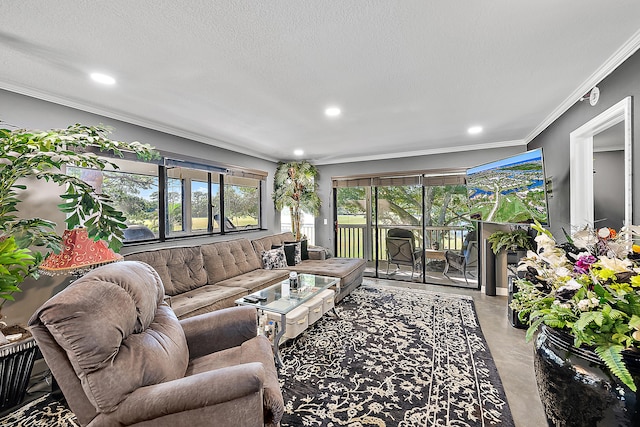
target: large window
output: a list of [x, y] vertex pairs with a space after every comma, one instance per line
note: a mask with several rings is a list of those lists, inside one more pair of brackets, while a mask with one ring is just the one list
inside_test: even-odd
[[128, 227], [125, 231], [125, 242], [139, 241], [153, 239], [157, 239], [159, 235], [159, 212], [158, 169], [157, 165], [140, 162], [118, 159], [109, 159], [120, 167], [117, 171], [102, 171], [73, 167], [67, 168], [67, 173], [79, 177], [94, 187], [96, 191], [110, 195], [114, 202], [115, 207], [125, 214]]
[[121, 168], [115, 171], [102, 171], [72, 167], [67, 172], [83, 179], [99, 191], [111, 196], [117, 209], [121, 210], [126, 217], [128, 227], [125, 231], [125, 243], [170, 239], [196, 235], [215, 234], [261, 228], [261, 191], [266, 174], [259, 171], [236, 172], [239, 176], [234, 176], [234, 171], [227, 172], [224, 168], [203, 165], [201, 170], [193, 162], [182, 162], [192, 167], [175, 166], [181, 162], [173, 160], [162, 165], [129, 160], [109, 159]]
[[259, 228], [260, 224], [260, 181], [256, 179], [230, 176], [225, 178], [224, 192], [225, 226], [233, 230], [238, 229], [252, 229]]

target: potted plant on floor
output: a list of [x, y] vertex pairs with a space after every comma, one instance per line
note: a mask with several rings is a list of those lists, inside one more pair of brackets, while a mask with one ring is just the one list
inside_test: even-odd
[[550, 425], [578, 426], [591, 425], [637, 425], [640, 420], [640, 401], [637, 391], [640, 380], [640, 246], [632, 245], [631, 237], [640, 235], [640, 227], [632, 226], [620, 234], [609, 228], [595, 230], [587, 228], [567, 237], [567, 243], [558, 244], [550, 232], [536, 224], [538, 248], [536, 252], [529, 251], [518, 267], [525, 277], [517, 281], [519, 289], [511, 305], [529, 325], [526, 336], [529, 341], [538, 329], [534, 362], [539, 391]]
[[317, 182], [318, 172], [316, 167], [307, 161], [296, 162], [279, 163], [274, 176], [274, 192], [272, 196], [278, 211], [288, 207], [291, 216], [292, 232], [298, 242], [302, 236], [301, 227], [301, 217], [303, 212], [318, 216], [321, 201], [317, 193], [318, 184]]
[[488, 239], [492, 246], [492, 250], [496, 255], [505, 250], [509, 252], [525, 251], [533, 249], [533, 242], [531, 237], [528, 233], [528, 230], [521, 228], [515, 228], [515, 229], [507, 231], [500, 230], [496, 231], [489, 236]]
[[[28, 335], [28, 331], [14, 333], [15, 326], [2, 321], [2, 307], [5, 302], [13, 300], [13, 293], [21, 291], [20, 286], [27, 277], [38, 277], [37, 267], [45, 257], [42, 252], [59, 251], [61, 238], [55, 232], [55, 223], [43, 218], [19, 218], [20, 193], [28, 188], [26, 178], [54, 182], [65, 188], [59, 209], [68, 215], [66, 225], [69, 230], [81, 225], [87, 228], [90, 238], [105, 240], [111, 248], [117, 251], [122, 244], [125, 217], [114, 208], [108, 195], [96, 193], [92, 187], [80, 179], [61, 172], [64, 166], [69, 165], [99, 169], [118, 168], [113, 162], [96, 154], [102, 152], [122, 156], [124, 152], [131, 152], [146, 160], [154, 157], [155, 153], [150, 146], [136, 142], [127, 143], [107, 139], [110, 130], [102, 126], [88, 126], [77, 124], [64, 129], [41, 131], [0, 129], [0, 336], [4, 338], [4, 331], [17, 340]], [[21, 363], [8, 363], [4, 356], [0, 362], [5, 367], [24, 366], [22, 377], [7, 382], [26, 386], [33, 360], [36, 345]], [[8, 391], [8, 395], [14, 397], [0, 396], [0, 409], [17, 403], [14, 398], [22, 399], [24, 392]], [[0, 344], [0, 353], [10, 355], [21, 353], [24, 345]], [[5, 378], [10, 373], [0, 372]], [[14, 349], [20, 347], [20, 352]]]

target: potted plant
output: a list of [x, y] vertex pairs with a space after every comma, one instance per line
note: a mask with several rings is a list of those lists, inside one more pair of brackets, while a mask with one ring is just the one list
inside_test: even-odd
[[510, 305], [529, 326], [526, 337], [529, 341], [538, 330], [534, 363], [539, 391], [550, 425], [605, 425], [615, 419], [617, 425], [636, 425], [640, 416], [637, 389], [640, 381], [640, 246], [631, 244], [631, 238], [640, 234], [640, 227], [632, 226], [620, 233], [608, 228], [581, 230], [573, 235], [566, 234], [567, 242], [559, 245], [551, 234], [537, 223], [533, 227], [538, 233], [536, 240], [538, 247], [536, 252], [531, 251], [522, 259], [518, 268], [525, 276], [516, 282], [519, 290]]
[[488, 237], [488, 240], [491, 244], [493, 253], [497, 255], [503, 250], [514, 252], [520, 250], [529, 250], [533, 249], [533, 242], [526, 229], [520, 228], [516, 228], [516, 229], [505, 231], [500, 230], [493, 233]]
[[[18, 217], [20, 198], [20, 192], [27, 189], [26, 179], [32, 178], [54, 182], [65, 188], [59, 209], [68, 215], [66, 225], [69, 230], [81, 225], [87, 228], [89, 236], [97, 240], [105, 240], [111, 248], [117, 251], [122, 245], [125, 217], [114, 208], [108, 195], [96, 193], [92, 187], [80, 179], [63, 173], [62, 168], [66, 165], [94, 168], [102, 170], [108, 167], [117, 169], [117, 165], [105, 158], [98, 157], [96, 153], [105, 152], [121, 156], [126, 152], [132, 152], [145, 159], [153, 158], [156, 154], [150, 146], [136, 142], [128, 143], [110, 140], [106, 137], [111, 130], [102, 126], [88, 126], [77, 124], [64, 129], [41, 131], [0, 129], [0, 321], [2, 317], [1, 309], [5, 302], [13, 300], [13, 293], [21, 291], [20, 284], [29, 276], [38, 278], [37, 267], [45, 256], [38, 247], [46, 252], [59, 250], [61, 238], [55, 232], [55, 223], [43, 218], [22, 218]], [[0, 342], [0, 352], [3, 366], [8, 366], [10, 371], [0, 373], [3, 377], [10, 374], [20, 376], [9, 382], [25, 388], [31, 370], [35, 345], [15, 343], [2, 346]], [[22, 399], [24, 392], [9, 391], [12, 400], [0, 395], [1, 408], [15, 405]], [[13, 334], [15, 326], [0, 322], [0, 341], [4, 338], [4, 331], [18, 338], [18, 334]], [[5, 363], [9, 354], [24, 359], [19, 362]], [[26, 367], [21, 374], [10, 367], [18, 365]], [[28, 338], [28, 331], [22, 329], [25, 333], [20, 338]]]
[[290, 211], [292, 227], [292, 232], [298, 242], [302, 236], [301, 229], [301, 216], [303, 212], [315, 215], [318, 215], [321, 202], [317, 192], [318, 184], [317, 182], [318, 172], [316, 167], [307, 161], [279, 163], [274, 176], [274, 192], [272, 196], [278, 211], [288, 207]]

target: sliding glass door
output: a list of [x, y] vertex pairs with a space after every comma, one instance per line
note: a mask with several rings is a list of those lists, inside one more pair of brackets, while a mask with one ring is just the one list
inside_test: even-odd
[[466, 188], [463, 174], [442, 175], [424, 175], [359, 178], [341, 181], [334, 180], [336, 215], [336, 256], [364, 258], [368, 263], [365, 275], [392, 280], [410, 281], [477, 288], [478, 247], [473, 223], [469, 221]]
[[422, 188], [419, 177], [407, 177], [389, 178], [376, 180], [374, 190], [376, 197], [376, 208], [374, 216], [376, 220], [377, 277], [395, 280], [421, 281], [423, 257], [422, 196]]
[[[468, 218], [467, 192], [466, 187], [459, 177], [433, 176], [424, 178], [425, 200], [424, 208], [425, 218], [425, 281], [429, 283], [477, 288], [478, 284], [477, 263], [477, 243], [475, 239], [474, 224]], [[474, 243], [470, 244], [471, 239]]]

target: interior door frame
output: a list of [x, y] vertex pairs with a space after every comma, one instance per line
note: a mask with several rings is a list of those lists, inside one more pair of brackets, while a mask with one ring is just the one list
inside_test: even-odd
[[594, 197], [593, 174], [593, 137], [607, 129], [619, 123], [624, 122], [624, 192], [625, 196], [624, 221], [625, 226], [632, 224], [632, 206], [633, 202], [632, 179], [632, 97], [628, 96], [574, 131], [570, 133], [570, 215], [572, 228], [581, 228], [586, 225], [594, 228]]

